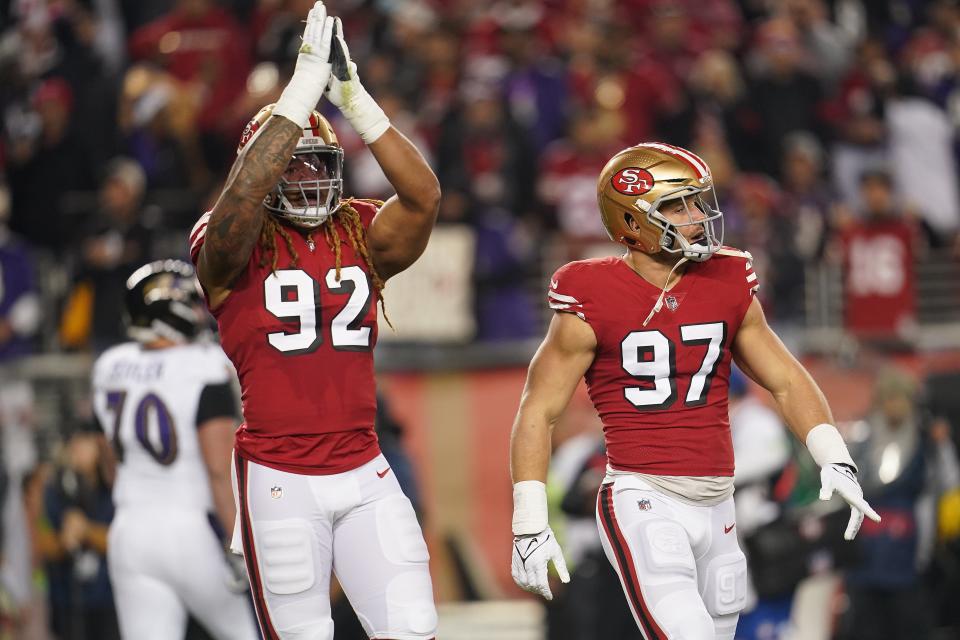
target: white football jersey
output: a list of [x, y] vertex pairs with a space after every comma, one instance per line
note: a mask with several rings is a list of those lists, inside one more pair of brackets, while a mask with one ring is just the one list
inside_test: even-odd
[[[130, 342], [111, 347], [96, 360], [93, 370], [93, 394], [94, 412], [105, 434], [114, 446], [119, 461], [113, 493], [116, 508], [135, 505], [196, 510], [213, 510], [206, 468], [199, 445], [197, 429], [206, 414], [200, 399], [217, 396], [222, 407], [224, 394], [208, 392], [229, 389], [236, 373], [218, 344], [190, 344], [155, 350], [143, 349], [139, 343]], [[236, 407], [217, 410], [213, 415], [233, 415]]]

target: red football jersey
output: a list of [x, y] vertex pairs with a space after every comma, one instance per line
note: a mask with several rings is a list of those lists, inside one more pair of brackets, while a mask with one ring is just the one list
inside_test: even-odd
[[[341, 230], [341, 272], [337, 281], [334, 253], [321, 230], [315, 231], [313, 251], [301, 233], [288, 229], [300, 261], [295, 267], [284, 240], [278, 235], [275, 242], [279, 257], [276, 273], [271, 270], [270, 256], [262, 267], [259, 242], [226, 300], [213, 313], [218, 323], [223, 349], [235, 366], [241, 384], [244, 422], [237, 431], [236, 446], [242, 456], [257, 463], [286, 471], [310, 474], [333, 474], [356, 468], [380, 454], [374, 427], [376, 408], [373, 351], [377, 338], [377, 295], [365, 261], [352, 247], [345, 231]], [[206, 233], [209, 212], [198, 221], [191, 234], [191, 258], [195, 264]], [[367, 228], [376, 212], [376, 206], [365, 202], [351, 201]]]
[[690, 263], [678, 283], [665, 295], [663, 307], [643, 326], [662, 289], [646, 281], [618, 256], [569, 263], [554, 273], [547, 296], [551, 309], [575, 314], [592, 326], [598, 342], [595, 358], [585, 376], [589, 394], [602, 420], [610, 465], [615, 469], [662, 475], [695, 476], [733, 476], [734, 462], [728, 412], [728, 387], [733, 339], [759, 285], [748, 253], [725, 248], [703, 263]]

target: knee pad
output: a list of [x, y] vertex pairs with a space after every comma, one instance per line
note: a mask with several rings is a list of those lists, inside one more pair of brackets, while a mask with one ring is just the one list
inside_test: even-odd
[[[644, 568], [649, 574], [672, 575], [684, 578], [695, 579], [696, 573], [695, 562], [686, 532], [678, 523], [662, 520], [652, 520], [640, 523], [637, 527], [637, 534], [630, 537], [630, 546], [637, 548]], [[641, 574], [640, 581], [644, 581]]]
[[332, 619], [326, 619], [318, 622], [316, 626], [303, 636], [305, 640], [334, 640], [334, 624]]
[[403, 494], [395, 494], [377, 501], [376, 513], [377, 533], [384, 555], [389, 561], [400, 564], [411, 563], [425, 563], [430, 559], [420, 526], [409, 500]]
[[288, 595], [304, 592], [315, 584], [315, 564], [313, 554], [313, 543], [310, 526], [306, 521], [297, 519], [286, 520], [254, 522], [255, 540], [259, 566], [264, 585], [270, 592], [279, 595]]
[[[387, 615], [391, 632], [401, 632], [406, 636], [420, 638], [434, 638], [437, 632], [438, 618], [433, 598], [433, 592], [429, 573], [425, 568], [421, 571], [408, 571], [397, 575], [389, 583], [386, 590], [387, 604]], [[392, 637], [388, 633], [385, 637]]]
[[286, 628], [278, 627], [276, 630], [284, 640], [334, 640], [334, 624], [331, 618], [328, 617], [324, 619], [313, 619], [302, 622], [295, 627], [290, 627]]
[[671, 639], [680, 640], [713, 640], [715, 630], [714, 621], [706, 610], [700, 597], [693, 585], [688, 588], [677, 590], [660, 599], [657, 603], [653, 613], [660, 627], [668, 634]]
[[747, 582], [747, 570], [746, 559], [743, 553], [739, 551], [721, 555], [714, 558], [707, 564], [703, 584], [702, 597], [709, 613], [714, 617], [723, 616], [740, 612], [746, 604]]

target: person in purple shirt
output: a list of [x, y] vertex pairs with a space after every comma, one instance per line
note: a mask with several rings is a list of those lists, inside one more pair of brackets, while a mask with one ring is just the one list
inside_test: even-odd
[[11, 233], [7, 223], [9, 216], [9, 193], [5, 185], [0, 182], [0, 366], [16, 358], [30, 353], [34, 347], [33, 339], [39, 326], [40, 320], [39, 301], [35, 286], [32, 260], [26, 244], [17, 236]]

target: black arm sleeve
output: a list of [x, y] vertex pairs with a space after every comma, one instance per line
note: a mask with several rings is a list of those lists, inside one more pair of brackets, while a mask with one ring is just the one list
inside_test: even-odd
[[230, 382], [206, 385], [202, 390], [197, 411], [196, 424], [198, 428], [210, 419], [222, 417], [237, 418], [237, 404], [234, 392]]

